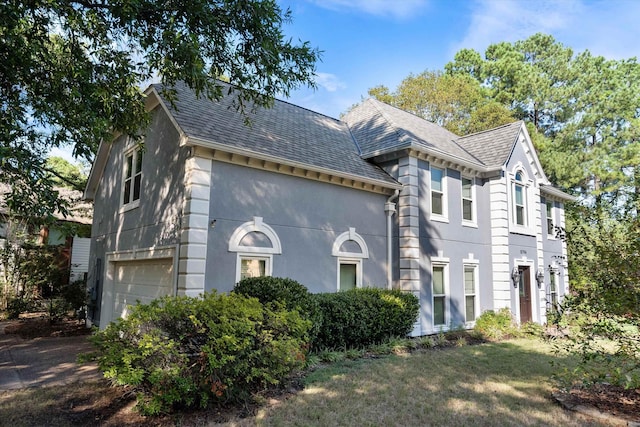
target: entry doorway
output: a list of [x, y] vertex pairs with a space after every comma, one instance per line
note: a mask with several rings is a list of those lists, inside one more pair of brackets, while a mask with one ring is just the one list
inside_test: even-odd
[[520, 266], [518, 269], [520, 274], [519, 279], [519, 297], [520, 319], [521, 324], [532, 321], [532, 307], [531, 288], [530, 267], [526, 266]]

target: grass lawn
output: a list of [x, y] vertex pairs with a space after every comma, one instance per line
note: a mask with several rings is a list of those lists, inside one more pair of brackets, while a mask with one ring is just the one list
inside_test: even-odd
[[[520, 340], [418, 352], [381, 358], [340, 362], [318, 368], [305, 377], [305, 390], [260, 408], [255, 416], [242, 419], [233, 417], [225, 424], [237, 426], [259, 425], [306, 426], [447, 426], [503, 426], [508, 425], [531, 426], [598, 426], [602, 423], [562, 409], [551, 397], [552, 384], [548, 380], [554, 369], [550, 363], [554, 358], [549, 345], [537, 340]], [[0, 424], [15, 425], [40, 425], [44, 419], [47, 425], [130, 425], [143, 423], [153, 425], [215, 425], [214, 420], [220, 420], [221, 414], [214, 410], [208, 413], [180, 414], [172, 418], [144, 419], [131, 412], [131, 405], [112, 406], [99, 417], [90, 413], [92, 405], [105, 405], [105, 395], [113, 395], [115, 389], [99, 391], [101, 386], [87, 384], [84, 390], [35, 389], [0, 393]]]

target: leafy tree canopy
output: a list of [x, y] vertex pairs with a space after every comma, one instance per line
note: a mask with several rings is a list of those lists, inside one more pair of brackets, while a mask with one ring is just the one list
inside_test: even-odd
[[619, 208], [640, 195], [640, 65], [635, 58], [623, 60], [608, 60], [599, 56], [594, 56], [588, 51], [576, 54], [549, 35], [536, 34], [527, 39], [511, 43], [504, 42], [490, 45], [483, 56], [474, 50], [462, 49], [446, 67], [448, 74], [473, 78], [489, 90], [492, 98], [510, 109], [516, 117], [531, 124], [530, 130], [546, 172], [557, 185], [574, 191], [591, 204]]
[[88, 176], [82, 169], [80, 165], [71, 163], [62, 157], [52, 156], [46, 159], [45, 168], [52, 175], [51, 180], [56, 186], [68, 188], [79, 191], [84, 191], [87, 182]]
[[147, 0], [73, 0], [65, 2], [50, 0], [8, 0], [0, 3], [0, 139], [0, 182], [12, 183], [13, 193], [7, 200], [9, 207], [17, 214], [31, 214], [35, 210], [53, 211], [63, 209], [52, 188], [51, 174], [46, 171], [45, 155], [52, 146], [71, 145], [75, 156], [91, 160], [100, 141], [108, 140], [113, 129], [136, 137], [148, 120], [140, 85], [157, 77], [167, 88], [182, 80], [199, 95], [214, 99], [222, 96], [222, 89], [212, 77], [225, 75], [240, 89], [236, 107], [243, 111], [248, 106], [269, 106], [275, 95], [285, 95], [302, 84], [312, 85], [319, 52], [306, 42], [295, 43], [284, 38], [282, 26], [291, 19], [290, 10], [283, 11], [275, 0], [197, 0], [186, 2]]
[[469, 76], [444, 74], [440, 71], [426, 71], [418, 75], [411, 74], [403, 80], [393, 94], [386, 86], [379, 86], [369, 89], [369, 95], [381, 101], [397, 107], [444, 127], [454, 133], [460, 135], [472, 133], [509, 123], [515, 120], [511, 113], [506, 107], [492, 99], [488, 95], [478, 82]]

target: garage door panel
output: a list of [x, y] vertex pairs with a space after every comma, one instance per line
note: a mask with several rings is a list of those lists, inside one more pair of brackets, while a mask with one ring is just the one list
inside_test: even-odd
[[159, 297], [172, 294], [173, 288], [173, 259], [158, 259], [145, 261], [136, 260], [116, 263], [115, 267], [113, 311], [113, 318], [126, 317], [130, 310], [130, 306], [134, 305], [139, 301], [144, 305]]

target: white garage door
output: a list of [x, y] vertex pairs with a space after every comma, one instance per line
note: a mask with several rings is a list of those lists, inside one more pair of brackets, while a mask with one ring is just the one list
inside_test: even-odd
[[113, 319], [126, 316], [131, 306], [135, 305], [138, 300], [142, 303], [145, 304], [161, 296], [172, 294], [173, 288], [173, 259], [153, 259], [155, 260], [117, 262], [115, 265]]

